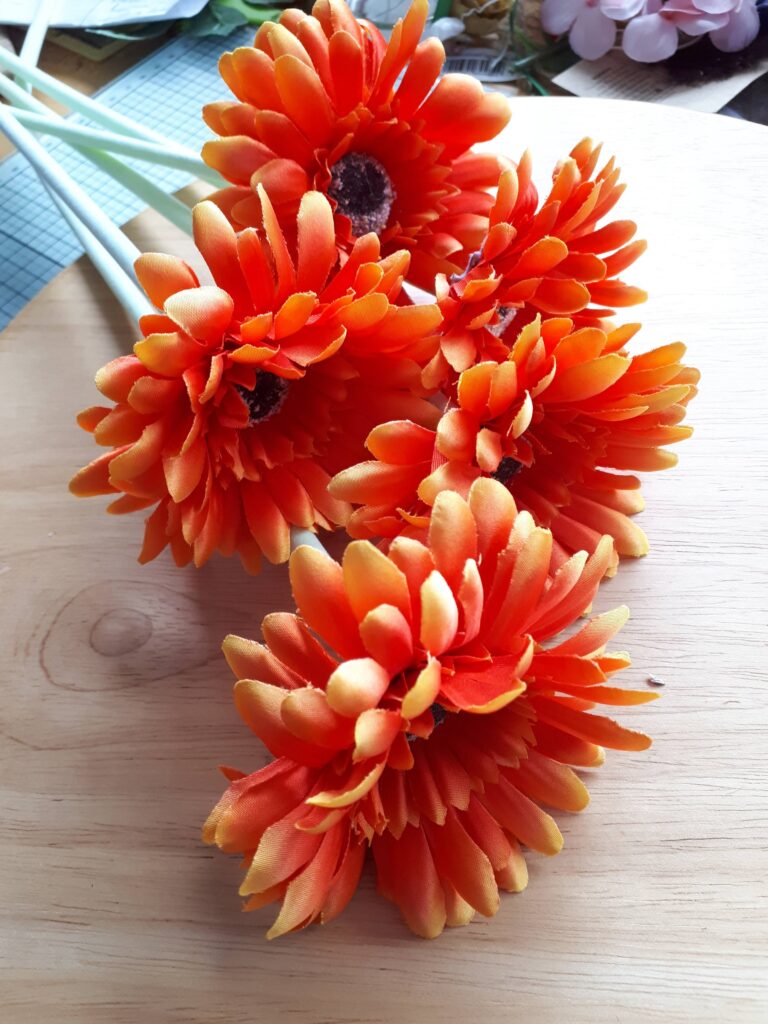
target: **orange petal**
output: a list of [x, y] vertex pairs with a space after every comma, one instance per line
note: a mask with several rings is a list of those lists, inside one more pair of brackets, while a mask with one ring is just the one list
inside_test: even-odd
[[484, 663], [476, 669], [456, 671], [452, 676], [445, 675], [442, 682], [441, 696], [460, 709], [475, 714], [490, 714], [501, 709], [513, 701], [526, 690], [526, 684], [520, 679], [515, 677], [516, 660], [503, 657], [496, 659], [489, 664]]
[[611, 719], [606, 717], [587, 713], [574, 709], [554, 700], [536, 700], [537, 712], [541, 720], [557, 727], [564, 731], [584, 740], [614, 749], [633, 751], [646, 750], [651, 744], [651, 738], [640, 732], [624, 728]]
[[212, 286], [202, 286], [173, 294], [166, 300], [165, 310], [168, 315], [185, 333], [198, 340], [210, 345], [220, 343], [224, 333], [231, 321], [234, 308], [234, 304], [229, 294], [220, 288]]
[[399, 609], [389, 604], [380, 604], [365, 615], [360, 624], [360, 635], [367, 652], [388, 670], [392, 677], [408, 665], [413, 655], [413, 638], [410, 624]]
[[577, 656], [588, 658], [600, 653], [607, 642], [615, 636], [627, 621], [630, 613], [628, 606], [621, 606], [594, 617], [575, 634], [555, 647], [549, 649], [547, 653], [561, 655]]
[[411, 616], [410, 598], [406, 578], [393, 562], [369, 541], [352, 541], [346, 548], [343, 559], [343, 569], [344, 583], [352, 611], [358, 620], [362, 620], [368, 612], [380, 605], [387, 604], [396, 607], [407, 619]]
[[288, 524], [278, 507], [263, 484], [259, 482], [244, 481], [241, 490], [243, 506], [247, 523], [251, 533], [262, 549], [267, 558], [275, 565], [287, 561], [290, 554], [290, 533]]
[[222, 643], [222, 651], [231, 670], [238, 679], [258, 679], [289, 690], [306, 687], [307, 681], [302, 675], [285, 664], [268, 648], [258, 642], [229, 634]]
[[286, 665], [306, 680], [323, 689], [328, 677], [337, 663], [327, 653], [324, 648], [313, 636], [298, 616], [284, 612], [269, 613], [262, 621], [262, 632], [264, 639], [272, 653]]
[[307, 191], [309, 181], [304, 168], [292, 160], [277, 158], [266, 162], [253, 172], [250, 183], [254, 192], [258, 185], [262, 185], [269, 195], [272, 203], [276, 206], [297, 202], [302, 195]]
[[336, 750], [344, 749], [351, 743], [353, 734], [352, 723], [347, 719], [335, 713], [329, 704], [325, 692], [313, 687], [299, 688], [288, 693], [280, 706], [280, 714], [285, 725], [292, 734], [308, 743]]
[[327, 555], [313, 548], [302, 546], [293, 551], [289, 565], [292, 590], [300, 613], [310, 627], [343, 657], [354, 657], [363, 652], [358, 633], [358, 622], [352, 611], [345, 591], [342, 567]]
[[362, 761], [386, 752], [401, 729], [402, 719], [398, 712], [377, 708], [364, 710], [359, 716], [355, 724], [353, 761]]
[[302, 741], [289, 731], [282, 720], [280, 708], [287, 695], [284, 689], [256, 680], [244, 679], [236, 682], [234, 690], [236, 708], [243, 720], [276, 757], [287, 757], [299, 763], [312, 767], [318, 767], [328, 762], [335, 753], [312, 742]]
[[429, 545], [437, 568], [452, 587], [458, 587], [461, 581], [466, 561], [477, 557], [477, 530], [474, 518], [467, 503], [457, 494], [451, 491], [443, 491], [436, 499], [430, 519], [429, 534]]
[[393, 465], [413, 465], [417, 463], [431, 461], [435, 442], [435, 432], [415, 423], [405, 420], [398, 420], [380, 424], [371, 431], [366, 440], [366, 446], [379, 461]]
[[134, 352], [144, 366], [153, 372], [168, 378], [180, 376], [191, 366], [203, 358], [206, 353], [205, 348], [193, 339], [178, 333], [152, 334], [134, 345]]
[[371, 658], [365, 657], [342, 662], [329, 677], [326, 690], [329, 705], [340, 714], [350, 717], [355, 717], [365, 710], [376, 706], [389, 686], [390, 676], [387, 670]]
[[438, 571], [433, 571], [422, 584], [420, 592], [421, 602], [421, 616], [420, 637], [422, 645], [430, 654], [439, 655], [449, 648], [455, 639], [458, 626], [458, 609], [451, 589], [444, 577]]
[[167, 298], [176, 292], [199, 287], [199, 282], [193, 270], [183, 261], [176, 257], [160, 253], [146, 253], [139, 256], [134, 265], [135, 272], [140, 284], [151, 301], [158, 309], [162, 309]]
[[178, 456], [167, 457], [163, 459], [163, 467], [169, 493], [174, 502], [180, 503], [192, 493], [199, 483], [208, 460], [208, 452], [206, 443], [202, 438], [198, 438], [187, 451]]
[[572, 812], [578, 812], [584, 809], [589, 802], [589, 793], [581, 779], [568, 767], [548, 757], [543, 756], [533, 749], [529, 749], [528, 757], [520, 762], [520, 766], [513, 776], [513, 783], [530, 797], [561, 810]]
[[316, 295], [312, 292], [297, 292], [288, 297], [274, 317], [274, 337], [277, 342], [289, 335], [299, 331], [307, 322], [317, 303]]
[[562, 849], [563, 837], [553, 819], [507, 781], [502, 778], [497, 786], [489, 786], [480, 799], [496, 817], [500, 824], [530, 848], [551, 856], [558, 853]]
[[473, 458], [478, 428], [478, 424], [475, 417], [461, 409], [451, 409], [442, 416], [438, 425], [436, 435], [436, 447], [445, 458], [456, 461], [471, 462]]
[[317, 73], [293, 55], [286, 54], [277, 58], [274, 64], [275, 84], [286, 111], [309, 140], [317, 146], [325, 142], [334, 123], [334, 113], [325, 90]]
[[434, 702], [440, 691], [441, 681], [441, 663], [436, 659], [430, 658], [426, 666], [419, 674], [415, 682], [403, 699], [401, 707], [402, 718], [411, 719], [416, 718], [428, 709]]
[[118, 490], [110, 481], [110, 464], [123, 448], [115, 451], [105, 452], [85, 467], [78, 471], [69, 483], [69, 491], [77, 497], [85, 497], [113, 493]]
[[267, 940], [274, 939], [291, 931], [305, 927], [319, 916], [329, 891], [332, 874], [336, 867], [345, 834], [345, 828], [341, 825], [324, 834], [319, 848], [308, 862], [306, 868], [291, 879], [287, 886], [280, 913], [266, 935]]
[[383, 772], [386, 762], [383, 760], [369, 769], [370, 761], [360, 763], [351, 771], [345, 786], [333, 791], [324, 791], [307, 798], [306, 803], [315, 806], [331, 808], [349, 807], [367, 794], [377, 782]]
[[309, 191], [302, 196], [297, 219], [297, 250], [298, 256], [297, 285], [300, 289], [320, 292], [337, 260], [333, 215], [329, 202], [322, 193]]
[[246, 285], [238, 256], [237, 238], [235, 232], [220, 209], [213, 202], [203, 201], [193, 208], [193, 231], [195, 242], [206, 263], [210, 270], [216, 284], [231, 296], [238, 316], [242, 317], [252, 312], [252, 304], [249, 291]]
[[202, 157], [206, 164], [217, 170], [230, 182], [241, 185], [249, 185], [252, 175], [257, 168], [275, 157], [274, 153], [260, 142], [247, 136], [241, 135], [222, 138], [206, 142], [202, 148]]
[[472, 907], [485, 916], [493, 916], [499, 908], [499, 895], [492, 866], [486, 855], [463, 828], [455, 811], [451, 808], [442, 827], [428, 826], [428, 834], [436, 865], [442, 877], [448, 879], [462, 898]]
[[293, 819], [303, 812], [301, 808], [292, 815], [269, 827], [264, 833], [239, 891], [244, 896], [262, 892], [294, 875], [315, 856], [323, 837], [296, 830]]
[[572, 367], [561, 374], [559, 372], [544, 394], [546, 402], [572, 402], [590, 398], [607, 389], [624, 375], [629, 367], [631, 359], [612, 353]]

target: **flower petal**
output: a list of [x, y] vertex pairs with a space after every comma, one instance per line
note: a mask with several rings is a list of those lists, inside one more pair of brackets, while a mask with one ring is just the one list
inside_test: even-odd
[[440, 655], [454, 642], [458, 626], [458, 609], [451, 589], [444, 576], [437, 571], [433, 571], [422, 584], [420, 592], [421, 606], [420, 640], [425, 649], [432, 655]]
[[676, 52], [678, 45], [678, 31], [673, 21], [664, 18], [658, 12], [633, 18], [624, 30], [622, 41], [624, 52], [633, 60], [650, 63], [667, 59]]
[[329, 705], [340, 714], [350, 717], [355, 717], [365, 710], [376, 706], [389, 686], [390, 676], [386, 669], [371, 658], [365, 657], [342, 662], [329, 677], [326, 690]]

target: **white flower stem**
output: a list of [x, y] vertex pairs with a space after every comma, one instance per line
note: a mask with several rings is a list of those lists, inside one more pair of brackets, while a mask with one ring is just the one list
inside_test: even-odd
[[190, 156], [183, 150], [178, 151], [172, 146], [161, 146], [155, 143], [77, 124], [61, 118], [21, 109], [17, 114], [18, 120], [37, 134], [53, 135], [77, 147], [81, 146], [100, 149], [128, 156], [157, 165], [165, 166], [185, 171], [219, 188], [225, 187], [228, 183], [217, 172], [210, 168], [198, 156]]
[[[82, 245], [86, 253], [132, 321], [138, 321], [143, 315], [154, 312], [154, 308], [135, 281], [133, 275], [129, 275], [102, 244], [75, 214], [42, 175], [41, 180], [51, 199]], [[21, 61], [30, 66], [36, 66], [50, 21], [59, 0], [39, 0], [35, 14], [26, 34], [20, 54]], [[24, 96], [23, 107], [32, 106], [33, 112], [16, 109], [17, 118], [22, 115], [55, 123], [58, 119], [50, 115], [34, 114], [34, 106], [40, 102], [32, 97]], [[24, 92], [32, 90], [28, 84]]]
[[[174, 196], [169, 195], [138, 172], [128, 167], [116, 158], [95, 148], [75, 145], [76, 150], [146, 203], [155, 209], [187, 234], [192, 234], [191, 212], [188, 207]], [[37, 99], [9, 79], [0, 74], [0, 94], [4, 95], [17, 107], [27, 110], [54, 121], [65, 122]], [[31, 138], [31, 134], [19, 125], [20, 130], [24, 131]]]
[[121, 305], [132, 322], [137, 322], [141, 316], [157, 312], [141, 290], [112, 257], [106, 249], [72, 212], [63, 200], [46, 185], [52, 199], [76, 236], [94, 265]]
[[[32, 85], [44, 94], [60, 102], [72, 110], [112, 130], [154, 142], [167, 147], [169, 142], [161, 134], [150, 129], [82, 94], [35, 67], [31, 67], [19, 57], [3, 49], [0, 53], [0, 69], [10, 71], [20, 79]], [[195, 156], [190, 149], [189, 154]]]
[[291, 527], [291, 550], [293, 551], [300, 546], [305, 545], [312, 547], [327, 555], [327, 550], [320, 541], [316, 534], [306, 529], [295, 527]]
[[123, 164], [119, 159], [97, 149], [77, 147], [84, 156], [140, 199], [165, 217], [182, 231], [191, 236], [193, 232], [192, 221], [192, 211], [186, 204], [150, 181], [137, 171]]
[[[36, 66], [38, 61], [48, 27], [59, 0], [39, 0], [33, 17], [26, 32], [19, 56], [19, 60], [28, 66]], [[21, 77], [17, 75], [17, 80], [24, 81]]]
[[133, 265], [140, 251], [127, 238], [105, 215], [98, 206], [69, 176], [31, 134], [28, 130], [18, 123], [8, 107], [0, 104], [0, 129], [27, 158], [41, 178], [69, 207], [98, 240], [127, 275], [133, 277]]

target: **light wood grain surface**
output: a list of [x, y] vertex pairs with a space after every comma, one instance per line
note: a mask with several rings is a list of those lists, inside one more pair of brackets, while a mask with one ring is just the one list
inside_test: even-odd
[[[429, 943], [409, 936], [392, 906], [375, 897], [370, 874], [345, 914], [333, 924], [268, 944], [263, 937], [271, 910], [244, 915], [239, 910], [237, 862], [199, 844], [199, 826], [223, 785], [214, 768], [221, 760], [252, 771], [266, 756], [236, 716], [219, 642], [228, 630], [255, 636], [263, 613], [289, 605], [284, 569], [248, 580], [233, 561], [178, 572], [165, 557], [146, 568], [136, 564], [142, 522], [107, 517], [99, 500], [78, 503], [65, 489], [71, 473], [92, 456], [92, 441], [72, 424], [76, 410], [96, 400], [92, 372], [132, 343], [134, 332], [86, 263], [66, 270], [0, 337], [0, 808], [0, 996], [5, 1024], [123, 1024], [483, 1022], [759, 1022], [768, 1016], [766, 608], [768, 467], [767, 130], [734, 120], [628, 103], [534, 99], [517, 101], [503, 147], [514, 157], [530, 144], [540, 177], [585, 133], [618, 155], [630, 186], [618, 210], [638, 220], [652, 247], [629, 278], [650, 288], [643, 347], [684, 338], [703, 373], [702, 392], [690, 410], [696, 437], [679, 447], [680, 466], [647, 481], [648, 508], [640, 520], [652, 539], [652, 554], [623, 568], [598, 597], [601, 610], [626, 600], [634, 613], [622, 636], [635, 661], [626, 681], [643, 687], [650, 672], [664, 679], [663, 701], [625, 713], [624, 720], [652, 732], [656, 743], [646, 754], [614, 754], [589, 780], [593, 803], [581, 816], [560, 815], [566, 849], [552, 860], [532, 855], [529, 890], [503, 899], [500, 913]], [[143, 247], [183, 251], [186, 242], [147, 214], [132, 231]]]

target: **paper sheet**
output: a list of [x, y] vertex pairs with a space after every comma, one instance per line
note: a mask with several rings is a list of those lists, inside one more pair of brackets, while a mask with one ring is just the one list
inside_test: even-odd
[[[365, 18], [374, 22], [380, 27], [393, 26], [399, 19], [404, 17], [410, 6], [411, 0], [348, 0], [350, 8], [357, 18]], [[429, 0], [429, 20], [433, 19], [439, 5], [439, 0]]]
[[[105, 27], [113, 25], [189, 17], [194, 16], [205, 6], [206, 0], [60, 0], [54, 7], [49, 23], [52, 27], [69, 28]], [[0, 0], [0, 24], [13, 25], [29, 25], [35, 14], [38, 4], [37, 0]]]
[[768, 58], [756, 63], [753, 67], [722, 80], [705, 81], [694, 84], [680, 84], [672, 80], [664, 67], [633, 62], [620, 52], [613, 52], [595, 62], [581, 61], [554, 78], [554, 83], [577, 96], [583, 97], [651, 101], [704, 112], [715, 112], [720, 110], [732, 99], [752, 82], [768, 71]]

